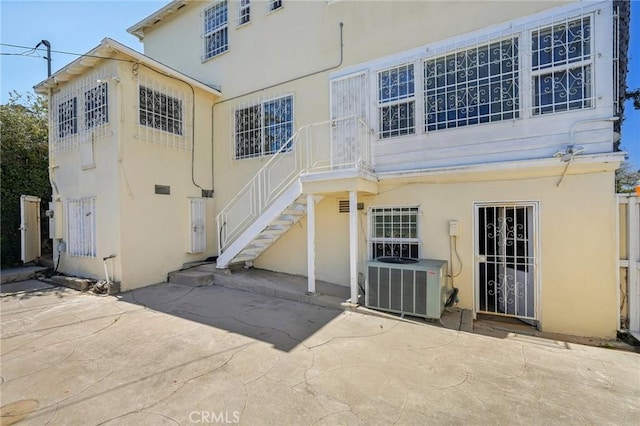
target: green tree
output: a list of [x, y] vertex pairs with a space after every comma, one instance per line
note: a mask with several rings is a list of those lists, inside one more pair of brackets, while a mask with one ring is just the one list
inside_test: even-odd
[[[20, 257], [20, 195], [37, 195], [45, 203], [51, 198], [51, 191], [48, 172], [48, 116], [46, 99], [32, 94], [21, 95], [13, 91], [7, 104], [0, 105], [0, 127], [1, 201], [0, 222], [1, 243], [0, 250], [2, 267], [8, 267], [19, 263]], [[43, 229], [44, 235], [47, 229]]]
[[636, 184], [640, 181], [640, 170], [634, 170], [633, 165], [629, 162], [626, 161], [621, 164], [621, 166], [616, 172], [616, 193], [624, 193], [631, 192], [635, 191]]

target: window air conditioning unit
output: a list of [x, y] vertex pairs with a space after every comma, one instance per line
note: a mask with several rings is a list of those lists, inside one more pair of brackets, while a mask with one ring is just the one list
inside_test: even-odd
[[447, 262], [439, 260], [413, 259], [387, 257], [368, 261], [365, 302], [365, 306], [373, 309], [432, 319], [440, 319], [447, 299], [446, 289], [446, 278]]

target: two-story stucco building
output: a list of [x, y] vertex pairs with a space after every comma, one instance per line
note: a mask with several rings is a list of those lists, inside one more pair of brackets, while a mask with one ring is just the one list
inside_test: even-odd
[[615, 150], [625, 73], [618, 65], [626, 52], [628, 4], [614, 1], [408, 2], [318, 1], [173, 1], [127, 30], [144, 42], [144, 56], [110, 39], [35, 87], [51, 99], [51, 175], [56, 215], [56, 238], [63, 241], [60, 271], [97, 277], [103, 274], [103, 258], [111, 254], [110, 271], [126, 290], [159, 282], [184, 263], [216, 256], [219, 269], [240, 262], [259, 268], [307, 276], [309, 291], [314, 292], [316, 279], [350, 287], [352, 303], [364, 303], [362, 290], [368, 286], [371, 260], [386, 257], [446, 260], [445, 277], [449, 291], [456, 287], [460, 306], [479, 314], [505, 315], [528, 321], [545, 331], [607, 337], [615, 335], [618, 323], [615, 172], [625, 155]]

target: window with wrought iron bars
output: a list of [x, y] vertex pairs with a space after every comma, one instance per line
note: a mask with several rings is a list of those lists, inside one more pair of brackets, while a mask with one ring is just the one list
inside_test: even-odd
[[237, 24], [238, 26], [243, 25], [250, 22], [250, 0], [240, 0], [238, 3], [238, 13]]
[[57, 117], [58, 121], [57, 125], [58, 129], [58, 137], [63, 138], [77, 133], [78, 130], [77, 125], [77, 97], [73, 97], [58, 104], [58, 112]]
[[420, 258], [420, 248], [421, 244], [419, 234], [419, 225], [420, 211], [419, 206], [400, 206], [396, 207], [374, 207], [369, 210], [370, 220], [370, 254], [372, 259], [389, 256], [393, 257]]
[[382, 138], [411, 134], [415, 133], [415, 107], [414, 64], [406, 64], [378, 72], [378, 99], [379, 121], [379, 137]]
[[96, 127], [108, 122], [108, 106], [107, 83], [101, 83], [94, 87], [84, 92], [84, 123], [85, 129], [88, 129]]
[[518, 37], [514, 37], [429, 59], [424, 61], [424, 78], [425, 130], [430, 131], [511, 119], [519, 117]]
[[[288, 95], [248, 106], [238, 107], [234, 110], [235, 146], [235, 159], [242, 159], [274, 154], [278, 152], [293, 136], [293, 95]], [[293, 146], [289, 145], [284, 150], [291, 150]]]
[[534, 104], [533, 105], [533, 115], [543, 114], [591, 107], [593, 102], [592, 71], [593, 57], [592, 53], [591, 16], [585, 16], [577, 19], [561, 21], [532, 32], [532, 79]]
[[178, 135], [183, 135], [183, 108], [182, 101], [166, 94], [148, 87], [141, 85], [139, 87], [139, 124], [145, 126], [158, 130]]
[[223, 0], [204, 10], [203, 15], [204, 22], [203, 23], [204, 28], [203, 41], [203, 61], [227, 51], [228, 49], [228, 7], [227, 0]]
[[85, 257], [96, 257], [96, 221], [95, 217], [96, 209], [96, 197], [81, 197], [83, 198], [72, 199], [68, 200], [68, 246], [67, 251], [70, 256]]

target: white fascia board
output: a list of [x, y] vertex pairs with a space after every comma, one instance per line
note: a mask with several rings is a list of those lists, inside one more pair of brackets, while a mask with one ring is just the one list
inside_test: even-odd
[[[543, 158], [541, 159], [512, 161], [496, 163], [488, 163], [418, 170], [413, 170], [386, 172], [381, 172], [377, 174], [380, 181], [388, 180], [414, 178], [442, 178], [453, 177], [464, 178], [460, 175], [483, 174], [493, 174], [495, 178], [499, 178], [499, 173], [519, 172], [526, 174], [528, 170], [537, 170], [547, 168], [563, 168], [567, 163], [558, 158]], [[603, 164], [607, 164], [606, 170], [616, 170], [626, 158], [627, 154], [624, 152], [616, 152], [614, 153], [609, 153], [582, 155], [576, 155], [572, 161], [572, 171], [579, 171], [581, 165], [584, 166]]]
[[[58, 81], [68, 81], [81, 74], [87, 69], [96, 65], [101, 58], [108, 60], [117, 52], [121, 53], [132, 58], [132, 63], [138, 62], [156, 70], [163, 74], [180, 79], [189, 84], [215, 96], [219, 97], [223, 94], [217, 89], [190, 77], [147, 56], [108, 37], [103, 39], [100, 45], [89, 51], [84, 55], [71, 62], [48, 78], [34, 86], [34, 92], [41, 94], [46, 94], [48, 88], [56, 87]], [[101, 57], [94, 61], [86, 61], [92, 57]], [[112, 53], [110, 57], [108, 53]]]
[[146, 28], [151, 27], [160, 22], [172, 14], [175, 13], [186, 5], [188, 0], [173, 0], [165, 6], [126, 29], [127, 32], [135, 36], [141, 41], [144, 39], [144, 32]]
[[355, 65], [339, 69], [329, 75], [330, 79], [339, 78], [353, 73], [371, 70], [379, 70], [437, 55], [446, 50], [455, 49], [462, 49], [474, 43], [478, 40], [484, 40], [488, 42], [503, 37], [509, 33], [515, 34], [525, 30], [534, 23], [540, 24], [553, 22], [559, 19], [579, 13], [584, 14], [593, 12], [599, 9], [604, 9], [611, 15], [611, 1], [591, 1], [587, 0], [568, 4], [498, 24], [492, 25], [478, 30], [430, 43], [426, 45]]

